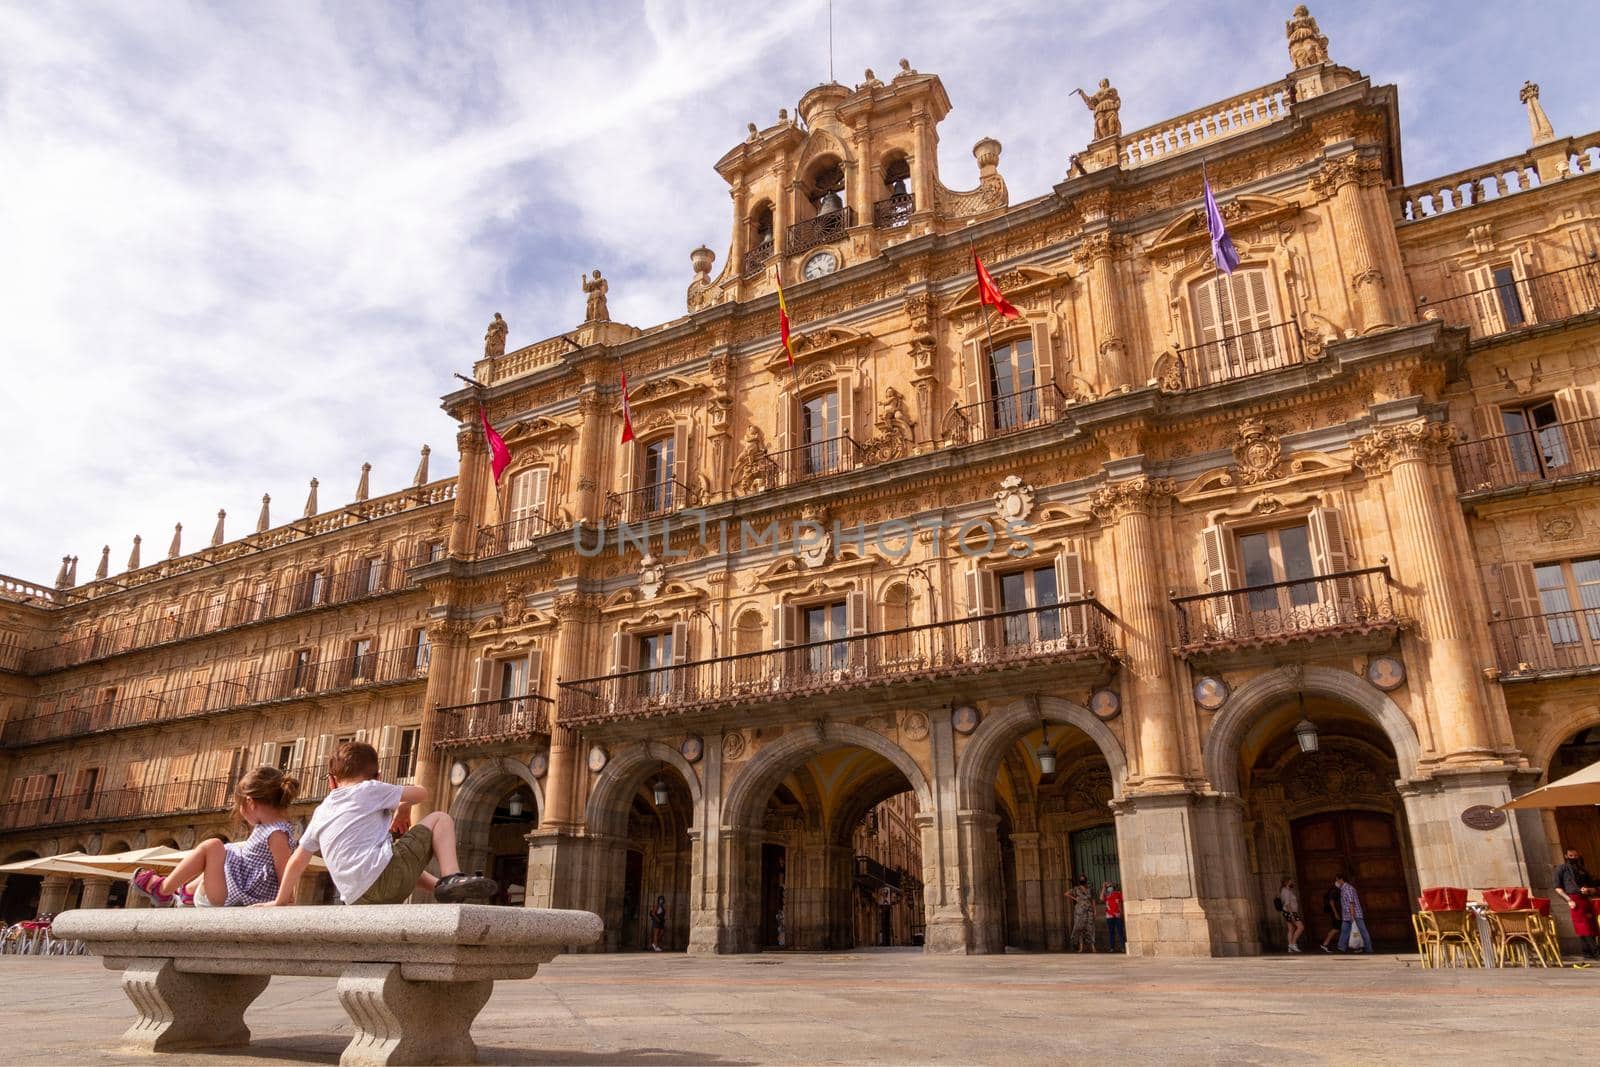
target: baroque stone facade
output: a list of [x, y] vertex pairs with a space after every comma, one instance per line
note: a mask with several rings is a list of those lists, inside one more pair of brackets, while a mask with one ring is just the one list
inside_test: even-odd
[[[570, 333], [507, 351], [498, 315], [469, 387], [442, 398], [459, 427], [460, 478], [399, 494], [368, 520], [343, 510], [81, 585], [70, 561], [54, 588], [8, 582], [1, 607], [5, 856], [193, 839], [221, 828], [217, 787], [254, 759], [314, 768], [337, 738], [363, 731], [461, 821], [464, 858], [508, 883], [507, 901], [599, 911], [610, 949], [641, 946], [648, 902], [667, 899], [667, 946], [701, 952], [844, 947], [876, 935], [946, 953], [1066, 947], [1065, 889], [1079, 875], [1124, 886], [1131, 951], [1153, 955], [1251, 954], [1282, 940], [1269, 900], [1283, 877], [1299, 877], [1309, 904], [1341, 869], [1363, 886], [1379, 940], [1405, 940], [1409, 903], [1423, 885], [1546, 885], [1559, 841], [1600, 852], [1593, 813], [1521, 814], [1486, 831], [1461, 820], [1466, 808], [1500, 804], [1591, 752], [1600, 716], [1600, 644], [1583, 612], [1600, 581], [1599, 438], [1591, 427], [1600, 305], [1600, 136], [1543, 139], [1526, 154], [1416, 186], [1401, 184], [1395, 91], [1329, 59], [1329, 39], [1302, 7], [1288, 24], [1287, 78], [1136, 132], [1108, 120], [1047, 194], [1011, 208], [994, 138], [977, 143], [977, 187], [957, 194], [941, 182], [934, 145], [949, 103], [939, 79], [905, 64], [892, 79], [819, 86], [716, 162], [734, 201], [727, 260], [694, 249], [687, 317], [644, 331], [599, 313]], [[1230, 277], [1213, 267], [1200, 197], [1203, 160], [1242, 261]], [[304, 600], [308, 573], [366, 573], [381, 556], [384, 588], [323, 604]], [[976, 250], [1020, 316], [988, 320], [970, 266]], [[498, 485], [489, 476], [480, 401], [514, 456]], [[295, 606], [258, 619], [227, 614], [260, 583]], [[778, 275], [796, 328], [792, 367], [776, 340]], [[627, 368], [635, 443], [621, 448], [617, 364]], [[410, 672], [365, 674], [359, 664], [398, 646]], [[193, 629], [139, 631], [169, 614], [203, 621]], [[301, 650], [332, 672], [298, 686]], [[75, 889], [46, 883], [45, 911]]]

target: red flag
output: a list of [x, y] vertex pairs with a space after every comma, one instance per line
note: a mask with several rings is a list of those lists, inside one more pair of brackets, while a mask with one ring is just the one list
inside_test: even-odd
[[792, 368], [794, 364], [794, 356], [790, 338], [790, 322], [787, 312], [778, 269], [775, 265], [774, 271], [779, 305], [779, 322], [781, 343], [786, 353], [788, 364]]
[[631, 414], [625, 370], [621, 370], [621, 384], [623, 424], [620, 444], [626, 444], [636, 439], [631, 418]]
[[1020, 313], [1003, 295], [975, 253], [974, 256], [980, 300], [982, 306], [993, 306], [1004, 318], [1015, 319], [1020, 317]]
[[490, 451], [492, 475], [497, 486], [503, 472], [511, 460], [511, 453], [500, 434], [490, 425], [484, 407], [480, 403], [480, 415]]

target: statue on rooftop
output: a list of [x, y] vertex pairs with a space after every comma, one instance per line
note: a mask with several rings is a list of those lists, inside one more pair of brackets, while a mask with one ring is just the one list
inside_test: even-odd
[[502, 317], [500, 313], [496, 312], [493, 320], [489, 326], [485, 336], [484, 347], [485, 358], [496, 358], [504, 355], [505, 351], [508, 332], [508, 325]]
[[1286, 26], [1289, 53], [1292, 65], [1297, 69], [1329, 62], [1327, 37], [1321, 34], [1316, 19], [1310, 15], [1305, 4], [1294, 7], [1293, 16]]
[[1540, 86], [1528, 79], [1520, 91], [1519, 98], [1527, 108], [1533, 144], [1537, 146], [1555, 139], [1554, 131], [1540, 101]]
[[607, 303], [608, 282], [603, 278], [600, 269], [595, 269], [592, 273], [592, 280], [580, 276], [581, 287], [587, 296], [585, 322], [610, 321]]
[[1094, 94], [1087, 94], [1080, 88], [1073, 91], [1082, 97], [1087, 107], [1094, 113], [1094, 137], [1095, 141], [1121, 136], [1120, 112], [1120, 95], [1110, 84], [1108, 79], [1102, 78], [1099, 83], [1098, 91]]

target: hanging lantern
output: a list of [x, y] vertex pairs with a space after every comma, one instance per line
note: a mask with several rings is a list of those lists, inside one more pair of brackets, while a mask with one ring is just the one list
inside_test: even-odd
[[1044, 734], [1043, 739], [1036, 753], [1042, 775], [1052, 775], [1056, 772], [1057, 762], [1053, 748], [1050, 744], [1048, 734], [1048, 723], [1043, 723]]
[[655, 781], [652, 788], [653, 792], [653, 797], [655, 805], [659, 807], [667, 804], [669, 797], [669, 792], [668, 787], [663, 778], [658, 777]]
[[1319, 736], [1317, 726], [1306, 718], [1302, 718], [1293, 729], [1302, 753], [1316, 753], [1319, 748]]
[[520, 792], [513, 795], [509, 802], [508, 807], [509, 814], [514, 818], [520, 817], [523, 812], [523, 802]]

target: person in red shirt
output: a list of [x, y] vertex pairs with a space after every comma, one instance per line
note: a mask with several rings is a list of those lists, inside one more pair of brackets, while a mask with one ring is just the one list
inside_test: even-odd
[[1109, 952], [1126, 952], [1125, 921], [1123, 915], [1124, 895], [1114, 883], [1108, 881], [1103, 884], [1101, 892], [1101, 900], [1105, 908]]

